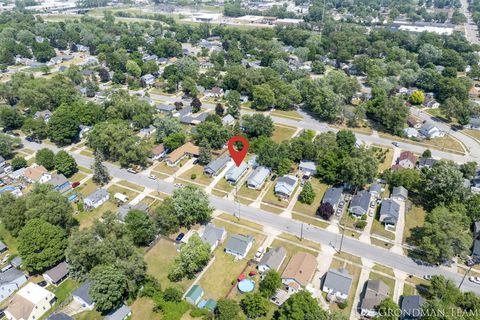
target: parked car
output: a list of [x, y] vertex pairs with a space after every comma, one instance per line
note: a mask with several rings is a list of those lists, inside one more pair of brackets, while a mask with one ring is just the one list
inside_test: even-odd
[[343, 208], [345, 204], [345, 203], [343, 200], [339, 202], [338, 206], [339, 208]]
[[183, 184], [179, 183], [175, 183], [174, 186], [176, 188], [182, 188], [183, 186]]
[[137, 173], [134, 169], [130, 168], [129, 168], [126, 170], [130, 173], [135, 174]]
[[472, 283], [480, 284], [480, 277], [475, 277], [471, 276], [470, 278], [469, 276], [469, 281], [474, 282]]
[[374, 216], [374, 211], [373, 210], [369, 210], [368, 214], [371, 218], [372, 217]]
[[183, 238], [185, 235], [184, 233], [179, 233], [176, 238], [175, 240], [178, 242], [180, 242]]
[[152, 180], [156, 180], [156, 176], [152, 175], [149, 175], [148, 178]]
[[476, 264], [476, 261], [475, 260], [470, 258], [470, 259], [467, 260], [466, 263], [467, 266], [470, 267]]
[[41, 281], [36, 284], [40, 286], [40, 287], [44, 287], [47, 286], [47, 282], [45, 281]]
[[271, 180], [272, 181], [273, 181], [278, 177], [276, 175], [272, 175]]
[[260, 258], [262, 255], [264, 251], [264, 248], [261, 246], [260, 246], [257, 251], [255, 255], [256, 258]]
[[432, 279], [432, 275], [426, 274], [428, 275], [424, 275], [423, 278], [426, 280], [430, 281]]
[[10, 254], [8, 253], [2, 258], [1, 263], [1, 264], [5, 264], [8, 260], [10, 256]]
[[392, 146], [393, 145], [397, 147], [399, 147], [399, 143], [397, 142], [392, 142]]
[[79, 186], [80, 184], [81, 183], [77, 181], [77, 182], [72, 183], [71, 187], [72, 185], [72, 188], [75, 188]]
[[370, 204], [370, 208], [374, 208], [376, 204], [376, 201], [372, 201]]
[[340, 217], [343, 211], [341, 208], [338, 208], [336, 211], [335, 215], [338, 217]]

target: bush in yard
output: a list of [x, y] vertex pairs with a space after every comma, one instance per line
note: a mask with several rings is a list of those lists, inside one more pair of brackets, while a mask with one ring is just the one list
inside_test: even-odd
[[195, 318], [199, 317], [206, 316], [209, 314], [209, 310], [207, 309], [196, 308], [190, 311], [190, 316]]
[[27, 162], [24, 158], [20, 156], [16, 156], [11, 162], [11, 163], [13, 170], [17, 170], [21, 168], [27, 167]]
[[365, 221], [366, 219], [367, 221], [367, 214], [363, 214], [361, 217], [361, 220]]
[[366, 227], [367, 223], [366, 221], [362, 220], [361, 221], [357, 221], [355, 224], [355, 226], [357, 229], [361, 229], [362, 230]]
[[192, 179], [190, 180], [195, 180], [197, 177], [198, 176], [194, 173], [192, 173], [190, 178]]
[[317, 210], [316, 215], [318, 215], [325, 219], [325, 220], [329, 220], [332, 215], [333, 215], [334, 211], [334, 210], [331, 204], [327, 202], [325, 202], [320, 205]]
[[182, 297], [183, 293], [178, 289], [173, 287], [170, 287], [166, 288], [163, 294], [163, 299], [166, 301], [176, 302], [180, 302], [182, 299]]
[[312, 204], [315, 198], [315, 193], [310, 181], [307, 181], [304, 186], [300, 194], [299, 193], [299, 198], [298, 198], [301, 203], [310, 204]]
[[346, 301], [342, 301], [344, 302], [341, 302], [337, 304], [339, 308], [343, 310], [344, 309], [348, 306], [348, 303]]

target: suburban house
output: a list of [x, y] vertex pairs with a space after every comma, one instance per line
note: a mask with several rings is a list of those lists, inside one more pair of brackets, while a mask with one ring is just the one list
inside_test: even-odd
[[394, 229], [396, 225], [399, 218], [400, 212], [400, 206], [395, 200], [391, 199], [386, 199], [382, 201], [382, 202], [380, 210], [380, 214], [379, 221], [385, 225], [385, 228], [392, 228]]
[[325, 275], [323, 283], [322, 291], [327, 293], [327, 300], [335, 302], [343, 302], [347, 300], [352, 282], [352, 277], [347, 270], [343, 269], [330, 269]]
[[46, 271], [43, 275], [44, 279], [50, 284], [56, 286], [60, 284], [64, 280], [68, 277], [69, 272], [68, 268], [68, 264], [64, 261]]
[[403, 130], [404, 135], [409, 138], [417, 138], [419, 135], [419, 133], [417, 129], [409, 127], [405, 128]]
[[153, 125], [148, 125], [150, 126], [141, 129], [139, 133], [140, 137], [149, 137], [153, 134], [155, 133], [156, 129]]
[[223, 89], [218, 87], [213, 87], [212, 89], [208, 90], [205, 91], [204, 95], [207, 97], [212, 97], [216, 98], [223, 97], [224, 93]]
[[225, 178], [228, 182], [232, 184], [236, 184], [242, 177], [247, 171], [249, 166], [247, 162], [243, 162], [237, 167], [236, 165], [231, 167], [227, 172], [225, 176]]
[[155, 77], [151, 74], [146, 74], [140, 78], [141, 83], [145, 86], [149, 86], [153, 85], [155, 81]]
[[258, 190], [262, 188], [265, 182], [270, 174], [270, 169], [263, 166], [259, 166], [251, 173], [247, 180], [247, 186], [248, 188]]
[[270, 248], [263, 256], [259, 262], [257, 266], [257, 269], [261, 272], [265, 272], [269, 270], [273, 270], [278, 271], [281, 266], [286, 258], [287, 254], [286, 250], [282, 247], [278, 247], [274, 248]]
[[402, 201], [406, 201], [408, 198], [408, 190], [405, 188], [401, 186], [397, 187], [394, 187], [392, 191], [391, 198], [397, 200]]
[[227, 233], [225, 229], [220, 227], [216, 227], [213, 223], [209, 223], [205, 228], [201, 236], [202, 241], [209, 244], [210, 246], [211, 251], [215, 250], [216, 247], [226, 239]]
[[0, 302], [3, 302], [7, 298], [14, 292], [20, 288], [23, 284], [27, 282], [27, 278], [25, 274], [21, 271], [15, 268], [11, 268], [6, 271], [1, 273], [0, 274]]
[[223, 126], [228, 126], [232, 125], [235, 121], [235, 119], [232, 115], [228, 114], [226, 115], [222, 118], [222, 122]]
[[190, 289], [186, 294], [185, 296], [185, 300], [189, 303], [195, 306], [199, 303], [204, 294], [204, 290], [199, 285], [195, 284]]
[[431, 158], [429, 158], [423, 157], [419, 159], [417, 167], [418, 169], [429, 168], [433, 167], [434, 164], [438, 162], [438, 160]]
[[117, 213], [119, 220], [124, 221], [126, 216], [128, 213], [129, 212], [133, 210], [137, 210], [145, 212], [149, 211], [148, 210], [148, 205], [140, 202], [135, 205], [128, 204], [124, 205], [119, 208]]
[[422, 316], [422, 307], [425, 302], [425, 299], [418, 295], [411, 296], [403, 296], [400, 306], [401, 312], [401, 320], [409, 320], [420, 319]]
[[23, 320], [38, 319], [51, 308], [55, 300], [55, 296], [51, 291], [47, 290], [32, 282], [29, 282], [17, 292], [10, 301], [4, 312], [7, 319], [12, 320]]
[[379, 198], [381, 197], [382, 189], [381, 185], [377, 183], [373, 183], [369, 188], [369, 193], [370, 193], [372, 197]]
[[472, 129], [476, 129], [476, 130], [480, 129], [480, 118], [478, 117], [470, 117], [469, 122], [465, 127], [471, 128]]
[[204, 170], [203, 171], [205, 175], [210, 176], [216, 176], [223, 170], [230, 160], [230, 156], [226, 155], [225, 155], [213, 160], [205, 166]]
[[189, 142], [185, 143], [185, 144], [171, 152], [167, 157], [165, 161], [169, 166], [175, 166], [182, 160], [186, 157], [191, 156], [198, 156], [199, 154], [199, 147], [195, 146], [193, 143]]
[[423, 124], [419, 131], [421, 135], [427, 138], [432, 139], [440, 137], [442, 137], [446, 134], [442, 131], [432, 123], [427, 122]]
[[98, 188], [92, 193], [85, 198], [84, 198], [83, 202], [86, 207], [90, 209], [95, 208], [97, 208], [107, 201], [108, 201], [110, 196], [107, 190], [100, 188]]
[[381, 302], [389, 297], [390, 293], [389, 294], [390, 289], [383, 281], [379, 280], [368, 280], [366, 284], [365, 290], [360, 304], [361, 315], [367, 317], [372, 318], [378, 315], [376, 308]]
[[161, 104], [157, 106], [156, 105], [156, 110], [161, 113], [169, 114], [173, 114], [176, 110], [176, 107], [171, 105]]
[[322, 203], [329, 203], [333, 208], [335, 210], [337, 209], [338, 205], [342, 198], [342, 194], [343, 190], [342, 188], [338, 188], [332, 187], [327, 189], [322, 200]]
[[288, 199], [293, 193], [298, 183], [298, 178], [292, 175], [288, 175], [281, 177], [278, 179], [274, 189], [275, 194], [280, 198], [283, 199]]
[[287, 291], [291, 293], [297, 292], [301, 289], [306, 287], [311, 280], [315, 272], [317, 267], [317, 263], [316, 259], [312, 254], [304, 252], [299, 252], [292, 256], [285, 269], [281, 277], [282, 279], [282, 283], [287, 287]]
[[52, 174], [50, 180], [45, 183], [52, 186], [54, 190], [58, 191], [60, 193], [64, 193], [68, 191], [72, 188], [71, 185], [70, 181], [62, 174]]
[[37, 111], [34, 115], [34, 119], [43, 119], [45, 123], [48, 123], [49, 119], [53, 116], [53, 113], [49, 110], [45, 110], [43, 111]]
[[162, 158], [166, 155], [167, 151], [164, 146], [163, 144], [160, 144], [156, 146], [151, 150], [151, 159], [154, 160], [158, 160]]
[[304, 161], [302, 160], [299, 165], [299, 170], [304, 174], [308, 176], [312, 176], [316, 174], [316, 172], [317, 172], [315, 163], [312, 161]]
[[278, 289], [273, 297], [271, 297], [270, 301], [276, 305], [278, 306], [282, 306], [285, 301], [291, 296], [291, 295], [292, 294], [283, 289]]
[[417, 159], [414, 153], [410, 151], [402, 151], [397, 161], [397, 164], [401, 167], [407, 169], [411, 169], [415, 168], [417, 160]]
[[82, 308], [89, 310], [93, 310], [94, 306], [94, 302], [91, 297], [89, 293], [91, 287], [91, 283], [88, 281], [82, 284], [79, 288], [72, 292], [72, 296], [74, 300], [82, 306]]
[[184, 124], [193, 125], [197, 125], [201, 123], [205, 122], [205, 121], [209, 115], [209, 113], [208, 112], [204, 112], [196, 116], [190, 115], [186, 115], [181, 117], [180, 119], [180, 123]]
[[73, 320], [73, 318], [62, 312], [58, 312], [60, 313], [55, 313], [50, 315], [47, 319], [48, 320]]
[[254, 240], [253, 238], [254, 237], [235, 234], [230, 237], [225, 247], [225, 252], [229, 254], [233, 255], [238, 259], [244, 259], [251, 248]]
[[124, 194], [118, 192], [114, 194], [114, 199], [118, 201], [118, 202], [125, 203], [128, 201], [128, 196]]
[[6, 163], [5, 159], [1, 156], [0, 157], [0, 167], [4, 167], [6, 164]]
[[407, 119], [407, 124], [411, 127], [416, 129], [420, 129], [423, 123], [423, 121], [415, 117], [411, 116], [410, 115]]
[[47, 170], [45, 167], [37, 165], [33, 165], [27, 168], [26, 168], [24, 172], [23, 171], [23, 176], [27, 182], [32, 183], [38, 182], [39, 183], [45, 183], [49, 180], [51, 179], [51, 175]]
[[357, 192], [357, 194], [353, 196], [351, 203], [350, 202], [349, 212], [358, 217], [360, 217], [368, 212], [371, 197], [370, 193], [366, 190], [362, 190], [362, 191]]
[[1, 240], [0, 242], [0, 253], [1, 253], [7, 250], [8, 248]]
[[20, 256], [16, 256], [16, 257], [11, 260], [10, 259], [10, 263], [13, 267], [17, 268], [20, 268], [22, 265], [23, 261], [21, 257]]
[[107, 320], [124, 320], [131, 316], [131, 310], [127, 305], [123, 304], [122, 306], [111, 312], [106, 315], [104, 319]]

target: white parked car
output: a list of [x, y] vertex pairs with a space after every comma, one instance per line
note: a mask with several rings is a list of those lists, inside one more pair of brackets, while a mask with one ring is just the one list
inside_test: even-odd
[[148, 178], [152, 180], [156, 180], [156, 176], [152, 175], [149, 175]]
[[469, 276], [469, 281], [474, 282], [472, 283], [480, 284], [480, 277], [475, 277], [471, 276], [470, 278]]
[[260, 246], [257, 251], [255, 255], [256, 258], [260, 258], [262, 255], [264, 251], [264, 248], [261, 246]]

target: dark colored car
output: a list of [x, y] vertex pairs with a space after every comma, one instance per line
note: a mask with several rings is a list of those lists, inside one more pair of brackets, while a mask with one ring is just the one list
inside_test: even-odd
[[185, 235], [184, 233], [179, 233], [181, 234], [178, 234], [175, 240], [178, 242], [180, 242], [183, 238]]
[[72, 188], [75, 188], [80, 185], [80, 182], [77, 181], [77, 182], [72, 183]]
[[39, 287], [43, 287], [47, 286], [47, 282], [45, 281], [40, 281], [42, 282], [38, 282], [37, 285], [41, 286]]
[[271, 180], [272, 181], [273, 181], [278, 177], [276, 175], [272, 175]]

